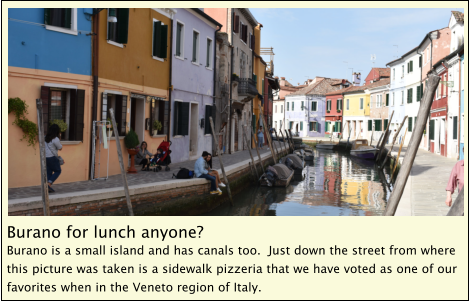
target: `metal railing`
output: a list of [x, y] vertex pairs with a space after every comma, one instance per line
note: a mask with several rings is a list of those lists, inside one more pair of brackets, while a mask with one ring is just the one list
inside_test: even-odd
[[240, 95], [244, 95], [253, 97], [258, 95], [258, 92], [256, 87], [256, 83], [253, 79], [249, 78], [239, 78], [238, 90], [238, 94]]

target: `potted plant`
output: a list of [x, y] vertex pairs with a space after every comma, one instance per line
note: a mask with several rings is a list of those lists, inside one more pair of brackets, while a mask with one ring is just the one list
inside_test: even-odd
[[328, 113], [330, 113], [330, 110], [325, 111]]
[[238, 74], [234, 73], [232, 75], [232, 81], [234, 81], [238, 82], [239, 81], [239, 77]]
[[340, 113], [342, 111], [339, 109], [337, 109], [337, 113]]
[[156, 120], [153, 123], [153, 136], [156, 136], [161, 129], [162, 129], [162, 123], [160, 121]]
[[[107, 137], [110, 139], [113, 135], [113, 132], [114, 130], [111, 118], [108, 117], [107, 120], [110, 123], [108, 124], [107, 125], [108, 133]], [[116, 123], [116, 127], [118, 127], [118, 123]]]
[[61, 132], [59, 136], [61, 137], [61, 134], [66, 131], [68, 126], [67, 125], [63, 120], [59, 119], [54, 119], [49, 122], [49, 125], [57, 124], [59, 126], [60, 132]]
[[124, 143], [127, 149], [129, 154], [131, 157], [131, 164], [128, 173], [137, 173], [137, 171], [135, 168], [135, 163], [134, 158], [137, 153], [136, 147], [139, 145], [139, 141], [138, 136], [132, 128], [131, 127], [129, 131], [124, 138]]

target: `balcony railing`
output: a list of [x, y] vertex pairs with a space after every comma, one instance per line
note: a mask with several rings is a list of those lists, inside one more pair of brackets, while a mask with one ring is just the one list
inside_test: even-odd
[[239, 78], [238, 90], [238, 94], [241, 96], [245, 96], [254, 97], [258, 95], [258, 92], [256, 87], [256, 83], [253, 79], [249, 78]]

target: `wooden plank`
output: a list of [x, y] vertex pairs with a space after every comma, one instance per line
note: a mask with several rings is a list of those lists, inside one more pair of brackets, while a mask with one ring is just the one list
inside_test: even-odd
[[[129, 213], [130, 216], [134, 216], [133, 209], [128, 188], [126, 173], [124, 166], [123, 158], [118, 132], [114, 131], [115, 138], [118, 156], [119, 163], [121, 171], [121, 174], [123, 182], [127, 205]], [[114, 111], [111, 107], [109, 110], [110, 111], [111, 121], [113, 125], [113, 129], [117, 131], [117, 125], [115, 120]]]
[[40, 153], [41, 182], [41, 193], [43, 205], [44, 216], [50, 216], [50, 214], [48, 188], [47, 172], [45, 152], [45, 140], [43, 119], [43, 115], [42, 100], [40, 99], [36, 99], [37, 114], [38, 128], [38, 137]]
[[404, 120], [403, 121], [399, 127], [399, 128], [395, 134], [393, 139], [391, 148], [390, 149], [384, 158], [384, 162], [383, 160], [381, 167], [380, 165], [379, 168], [383, 168], [384, 167], [387, 160], [392, 151], [397, 138], [404, 124], [404, 123], [408, 117], [409, 116], [405, 116]]
[[376, 162], [380, 160], [378, 159], [381, 159], [382, 152], [388, 139], [388, 134], [389, 128], [391, 124], [392, 119], [394, 115], [394, 111], [392, 111], [392, 113], [390, 117], [390, 121], [387, 126], [383, 140], [380, 146], [379, 152], [376, 159]]
[[397, 157], [396, 162], [395, 164], [391, 175], [393, 179], [393, 177], [394, 173], [398, 165], [399, 160], [402, 148], [404, 144], [405, 140], [405, 139], [407, 132], [408, 129], [406, 129], [403, 138], [402, 142], [401, 142]]
[[404, 160], [396, 180], [394, 188], [388, 201], [386, 209], [384, 213], [385, 216], [394, 216], [402, 195], [415, 158], [418, 150], [430, 111], [432, 105], [433, 97], [438, 86], [440, 78], [435, 71], [428, 73], [428, 84], [425, 90], [424, 95], [421, 101], [416, 124], [410, 140]]
[[[264, 175], [264, 172], [265, 174], [263, 163], [259, 152], [258, 143], [256, 139], [256, 137], [253, 131], [252, 127], [249, 127], [249, 128], [251, 131], [252, 136], [255, 143], [255, 147], [258, 155], [260, 165], [262, 169]], [[246, 128], [246, 125], [245, 126]]]
[[[224, 178], [229, 197], [230, 203], [232, 205], [233, 205], [233, 201], [232, 197], [231, 192], [229, 181], [226, 175], [222, 159], [222, 154], [220, 153], [219, 146], [220, 145], [216, 144], [218, 157], [219, 157], [219, 161]], [[215, 142], [217, 142], [217, 139], [214, 126], [212, 117], [209, 117], [213, 136]]]
[[456, 199], [453, 203], [447, 215], [448, 216], [463, 216], [464, 214], [464, 204], [465, 206], [464, 199], [464, 187], [462, 187]]
[[[270, 134], [268, 129], [267, 138], [268, 144], [270, 148], [274, 163], [276, 164], [277, 162], [277, 158], [275, 152], [273, 148]], [[266, 120], [263, 114], [260, 114], [260, 118], [262, 118], [265, 126], [267, 125]]]
[[[259, 175], [257, 171], [256, 165], [252, 154], [251, 148], [251, 144], [248, 143], [248, 140], [246, 135], [245, 128], [247, 126], [242, 126], [242, 135], [245, 141], [248, 148], [249, 153], [252, 161], [253, 167], [256, 172], [257, 180], [259, 180]], [[254, 178], [254, 173], [253, 176]], [[251, 165], [250, 166], [251, 168]], [[253, 171], [252, 172], [253, 174]]]

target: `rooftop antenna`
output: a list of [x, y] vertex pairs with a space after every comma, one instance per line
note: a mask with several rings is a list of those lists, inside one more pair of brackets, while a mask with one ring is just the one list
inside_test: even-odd
[[396, 50], [397, 52], [396, 51], [397, 55], [393, 57], [395, 58], [398, 58], [398, 49], [398, 45], [392, 45], [397, 48]]
[[371, 54], [371, 59], [373, 67], [374, 67], [375, 62], [376, 58], [376, 55], [375, 54]]

